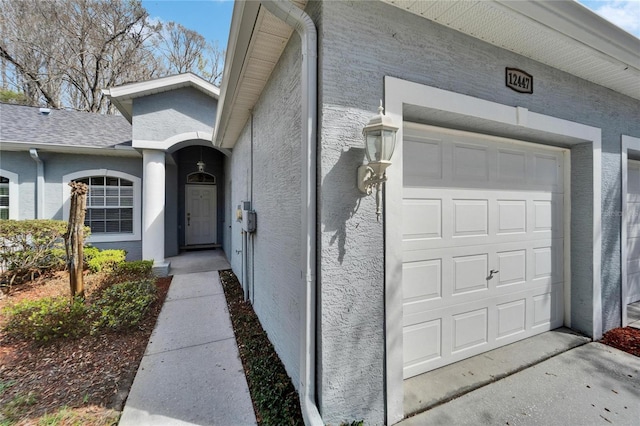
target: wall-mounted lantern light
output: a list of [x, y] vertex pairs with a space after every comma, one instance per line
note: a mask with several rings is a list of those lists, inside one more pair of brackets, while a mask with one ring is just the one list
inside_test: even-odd
[[386, 168], [391, 165], [390, 159], [393, 154], [395, 146], [398, 127], [393, 122], [391, 118], [383, 114], [382, 101], [378, 109], [379, 114], [371, 118], [368, 124], [364, 127], [363, 132], [365, 140], [365, 150], [368, 162], [358, 168], [357, 184], [360, 191], [368, 195], [372, 193], [374, 185], [376, 188], [376, 212], [378, 221], [382, 211], [382, 192], [381, 194], [382, 185], [386, 180]]

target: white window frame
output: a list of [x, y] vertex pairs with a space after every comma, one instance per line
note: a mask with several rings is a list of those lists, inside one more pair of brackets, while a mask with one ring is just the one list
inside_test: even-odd
[[141, 213], [142, 209], [141, 184], [141, 179], [133, 175], [127, 173], [105, 169], [88, 169], [64, 175], [62, 180], [63, 186], [63, 219], [67, 222], [69, 218], [70, 200], [70, 191], [69, 182], [79, 179], [100, 176], [126, 179], [133, 183], [133, 233], [108, 233], [91, 234], [86, 241], [91, 243], [131, 241], [137, 241], [141, 240]]
[[19, 175], [4, 169], [0, 169], [0, 176], [4, 177], [9, 179], [9, 220], [19, 220]]

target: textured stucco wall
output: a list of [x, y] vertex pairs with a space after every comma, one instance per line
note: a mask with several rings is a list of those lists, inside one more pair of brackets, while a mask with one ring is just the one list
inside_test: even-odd
[[[382, 423], [384, 419], [384, 256], [383, 225], [375, 222], [374, 197], [361, 197], [355, 185], [355, 171], [363, 159], [361, 129], [374, 112], [384, 93], [383, 78], [387, 75], [507, 105], [524, 107], [532, 111], [602, 128], [602, 208], [620, 211], [620, 134], [640, 135], [640, 102], [441, 26], [389, 5], [376, 2], [323, 2], [320, 74], [321, 87], [320, 182], [320, 295], [322, 303], [320, 317], [319, 390], [321, 411], [326, 422], [365, 418], [368, 423]], [[620, 324], [620, 216], [606, 216], [602, 228], [602, 278], [603, 322], [605, 330]], [[584, 245], [576, 250], [572, 259], [572, 314], [573, 326], [582, 330], [591, 330], [591, 280], [587, 273], [591, 257], [591, 240], [585, 237]], [[504, 86], [504, 70], [506, 66], [524, 69], [535, 77], [535, 92], [531, 95], [517, 94]], [[576, 146], [572, 162], [573, 180], [590, 177], [576, 170], [590, 167], [592, 156]], [[580, 213], [591, 205], [588, 195], [572, 199], [574, 226], [589, 217]]]
[[133, 126], [132, 131], [134, 140], [148, 140], [163, 141], [172, 136], [183, 133], [199, 131], [211, 133], [216, 114], [217, 100], [193, 88], [185, 88], [134, 99], [133, 106]]
[[31, 158], [28, 152], [22, 152], [0, 151], [0, 168], [18, 175], [19, 189], [19, 214], [18, 219], [22, 220], [29, 219], [34, 219], [36, 216], [36, 188], [37, 168], [36, 164]]
[[[257, 215], [257, 232], [248, 238], [247, 257], [249, 274], [244, 278], [242, 254], [235, 251], [242, 250], [241, 226], [235, 220], [231, 220], [231, 251], [227, 253], [233, 269], [240, 279], [248, 283], [252, 292], [253, 307], [282, 361], [295, 386], [299, 383], [299, 345], [303, 282], [301, 275], [301, 229], [300, 112], [301, 108], [300, 91], [300, 39], [295, 33], [273, 72], [240, 137], [229, 160], [229, 175], [232, 191], [230, 199], [232, 217], [235, 218], [235, 209], [241, 201], [250, 200]], [[252, 168], [251, 162], [252, 155], [255, 161]]]
[[267, 332], [296, 387], [299, 381], [299, 345], [303, 282], [301, 275], [301, 172], [300, 168], [301, 124], [300, 74], [301, 58], [299, 37], [294, 34], [274, 70], [260, 99], [254, 107], [253, 122], [253, 151], [254, 165], [252, 174], [253, 206], [257, 213], [257, 231], [253, 237], [254, 293], [254, 308]]
[[572, 282], [571, 288], [572, 294], [571, 300], [572, 328], [587, 334], [593, 329], [593, 290], [592, 286], [593, 268], [592, 256], [593, 234], [583, 231], [589, 228], [593, 222], [592, 207], [593, 203], [592, 184], [593, 172], [592, 168], [582, 166], [593, 162], [593, 153], [591, 144], [581, 144], [571, 149], [571, 163], [572, 173], [571, 190], [572, 194], [571, 227], [572, 238], [570, 243], [572, 256], [571, 260]]
[[229, 184], [231, 189], [229, 197], [228, 212], [230, 220], [228, 226], [230, 226], [229, 235], [230, 249], [226, 250], [227, 257], [230, 262], [232, 269], [240, 281], [244, 284], [245, 280], [243, 274], [242, 232], [241, 223], [236, 220], [236, 210], [242, 201], [250, 200], [250, 195], [251, 131], [249, 122], [245, 127], [234, 147], [231, 157], [226, 160], [227, 164], [225, 170]]
[[[64, 175], [84, 170], [105, 169], [127, 173], [142, 178], [142, 164], [139, 158], [66, 154], [48, 152], [40, 150], [39, 155], [44, 164], [45, 187], [44, 218], [63, 220], [63, 189], [65, 184], [61, 181]], [[36, 195], [35, 191], [36, 171], [36, 164], [30, 157], [28, 152], [9, 152], [3, 151], [1, 157], [0, 168], [19, 174], [20, 188], [20, 219], [31, 219], [35, 218]], [[127, 250], [127, 260], [141, 259], [141, 241], [126, 241], [113, 243], [92, 243], [98, 248], [118, 248]]]

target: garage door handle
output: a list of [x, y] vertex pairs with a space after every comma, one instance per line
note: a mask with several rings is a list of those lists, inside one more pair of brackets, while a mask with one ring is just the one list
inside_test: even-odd
[[492, 270], [494, 269], [490, 270], [489, 276], [485, 279], [490, 280], [493, 278], [494, 274], [500, 273], [499, 272], [499, 270]]

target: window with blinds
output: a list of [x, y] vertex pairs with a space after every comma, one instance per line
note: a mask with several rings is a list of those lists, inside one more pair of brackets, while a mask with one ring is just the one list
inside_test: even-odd
[[0, 220], [9, 219], [9, 202], [10, 204], [9, 195], [9, 179], [2, 176], [0, 176]]
[[87, 184], [89, 188], [87, 199], [87, 207], [85, 219], [85, 225], [90, 227], [92, 234], [127, 233], [133, 233], [133, 206], [134, 194], [132, 182], [122, 178], [106, 176], [93, 176], [74, 180]]

